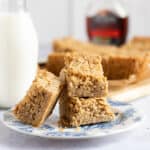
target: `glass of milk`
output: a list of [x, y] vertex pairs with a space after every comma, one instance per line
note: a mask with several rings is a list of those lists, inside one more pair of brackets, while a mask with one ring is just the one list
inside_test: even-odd
[[29, 13], [26, 8], [26, 0], [0, 0], [0, 107], [10, 107], [16, 104], [17, 103], [24, 97], [34, 78], [37, 70], [38, 47], [38, 41], [36, 32]]

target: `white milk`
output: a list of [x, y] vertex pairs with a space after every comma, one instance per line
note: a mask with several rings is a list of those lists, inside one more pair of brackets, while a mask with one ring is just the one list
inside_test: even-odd
[[38, 44], [37, 35], [29, 14], [26, 12], [17, 12], [15, 13], [0, 13], [0, 107], [8, 107], [12, 106], [22, 99], [30, 86], [35, 76], [37, 69], [38, 46]]

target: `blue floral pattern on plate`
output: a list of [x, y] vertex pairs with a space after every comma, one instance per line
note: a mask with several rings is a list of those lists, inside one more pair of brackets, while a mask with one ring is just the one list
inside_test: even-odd
[[114, 121], [110, 122], [103, 123], [99, 123], [92, 125], [86, 125], [79, 128], [69, 128], [63, 129], [59, 128], [57, 124], [58, 120], [58, 113], [54, 113], [45, 123], [44, 125], [38, 128], [33, 127], [22, 123], [16, 119], [15, 118], [12, 113], [10, 109], [9, 111], [3, 113], [2, 122], [8, 127], [16, 131], [26, 134], [43, 137], [48, 138], [62, 139], [87, 138], [101, 137], [118, 133], [126, 131], [134, 127], [142, 121], [142, 117], [141, 116], [138, 112], [131, 104], [114, 101], [109, 100], [110, 105], [113, 107], [116, 115], [116, 119]]

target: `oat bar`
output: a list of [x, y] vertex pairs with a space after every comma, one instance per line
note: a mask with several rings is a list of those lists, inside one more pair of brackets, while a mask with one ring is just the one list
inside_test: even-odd
[[103, 73], [103, 69], [101, 63], [101, 57], [99, 56], [78, 55], [77, 55], [69, 55], [65, 57], [65, 68], [61, 74], [60, 75], [61, 78], [65, 78], [67, 84], [68, 94], [69, 96], [74, 97], [74, 96], [81, 97], [104, 97], [107, 95], [108, 91], [108, 83], [106, 77], [104, 77]]
[[98, 123], [103, 122], [108, 122], [114, 120], [115, 116], [111, 108], [107, 102], [105, 98], [86, 98], [70, 97], [67, 95], [67, 91], [65, 89], [64, 92], [63, 92], [59, 102], [60, 121], [59, 122], [60, 126], [65, 127], [77, 127], [83, 125]]
[[42, 125], [46, 118], [51, 114], [56, 103], [62, 87], [61, 88], [61, 83], [59, 79], [54, 75], [51, 73], [44, 70], [39, 70], [38, 74], [36, 78], [33, 82], [25, 97], [23, 98], [19, 104], [17, 104], [13, 111], [15, 117], [24, 123], [33, 125], [34, 126], [38, 126]]

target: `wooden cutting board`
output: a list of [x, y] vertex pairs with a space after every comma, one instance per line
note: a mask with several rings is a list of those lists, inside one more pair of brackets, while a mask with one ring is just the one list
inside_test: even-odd
[[110, 99], [124, 102], [130, 102], [138, 99], [142, 97], [150, 95], [150, 78], [144, 80], [142, 81], [137, 82], [139, 83], [130, 84], [126, 86], [118, 87], [119, 88], [115, 87], [110, 87], [109, 92], [109, 97]]

